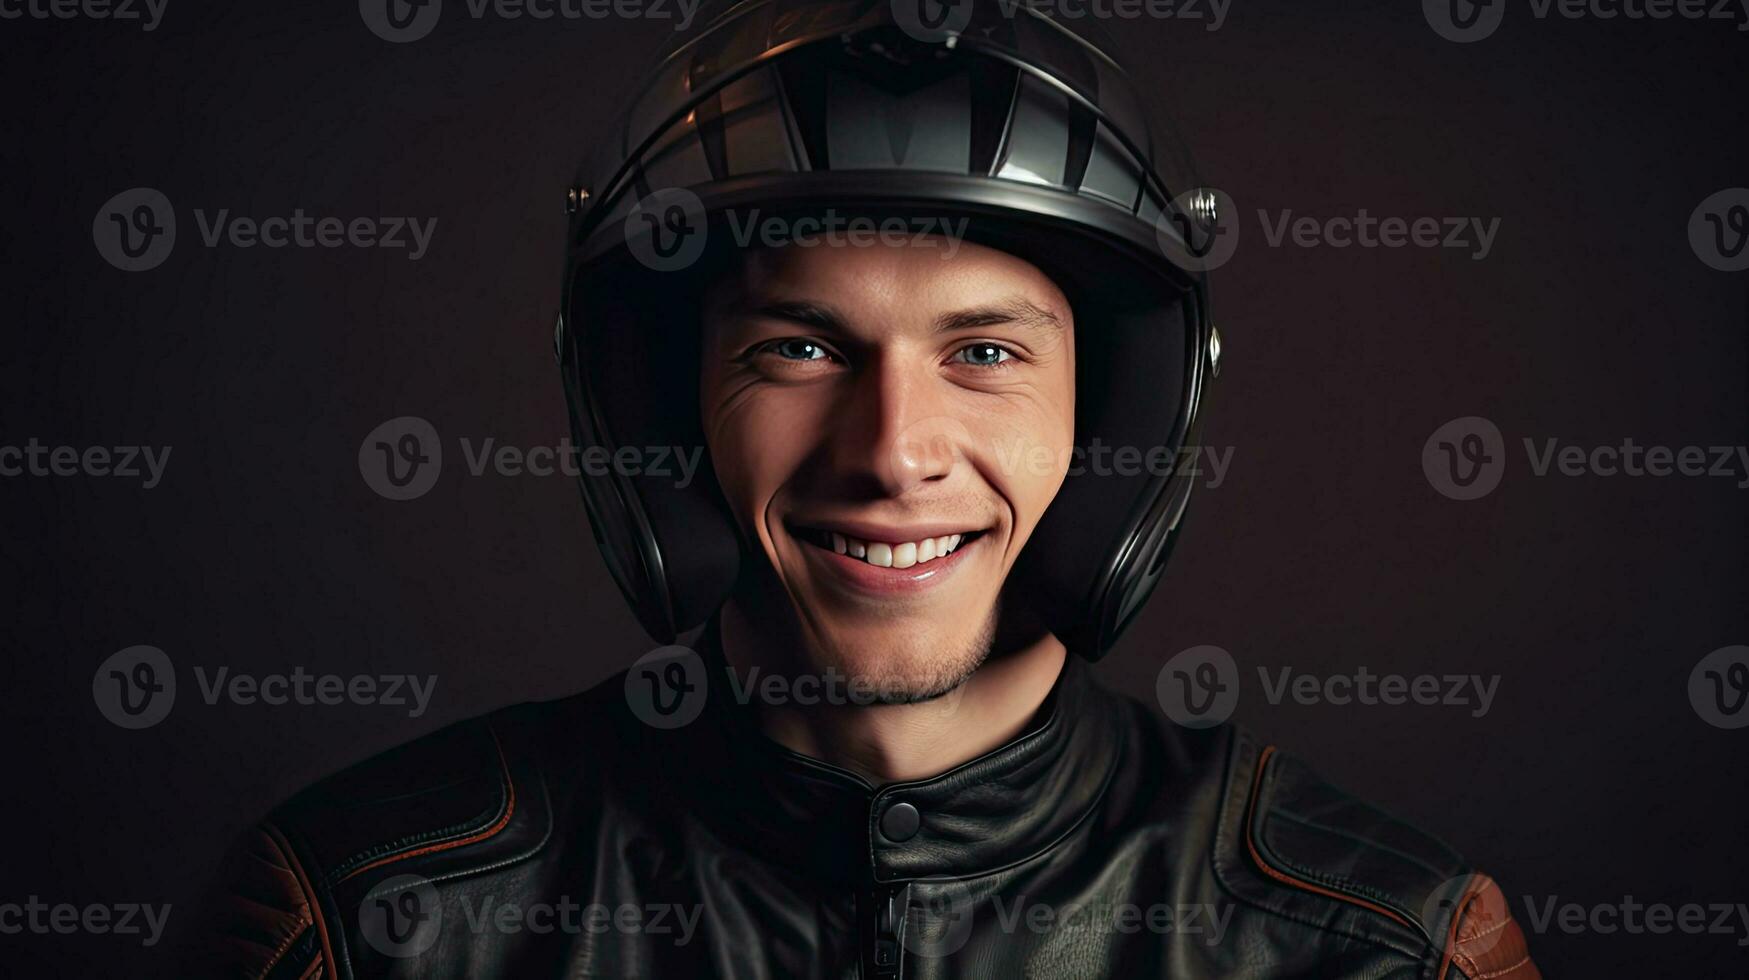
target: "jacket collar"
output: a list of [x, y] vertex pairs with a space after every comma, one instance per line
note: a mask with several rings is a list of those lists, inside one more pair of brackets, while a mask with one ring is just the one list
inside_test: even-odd
[[[700, 756], [722, 764], [698, 783], [712, 787], [701, 805], [729, 823], [725, 831], [742, 838], [763, 855], [818, 869], [831, 878], [851, 882], [895, 883], [936, 876], [959, 878], [995, 872], [1041, 854], [1088, 818], [1105, 793], [1126, 749], [1120, 713], [1124, 705], [1094, 684], [1089, 666], [1072, 653], [1028, 731], [1001, 747], [933, 778], [874, 787], [859, 775], [779, 746], [760, 731], [752, 710], [725, 697], [709, 697], [706, 724], [692, 727], [718, 743]], [[699, 643], [713, 681], [727, 669], [713, 623]], [[914, 822], [888, 812], [908, 805], [916, 810]], [[909, 822], [916, 831], [904, 837]]]

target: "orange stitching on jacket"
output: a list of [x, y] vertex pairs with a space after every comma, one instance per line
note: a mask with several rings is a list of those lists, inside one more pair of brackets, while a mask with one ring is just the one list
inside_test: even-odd
[[1259, 755], [1251, 800], [1247, 809], [1245, 824], [1246, 845], [1251, 857], [1258, 867], [1268, 875], [1290, 886], [1350, 903], [1383, 915], [1409, 928], [1414, 928], [1403, 916], [1382, 906], [1289, 876], [1264, 862], [1253, 840], [1253, 826], [1257, 802], [1260, 796], [1262, 778], [1268, 762], [1275, 751], [1275, 746], [1267, 746]]
[[371, 869], [424, 854], [437, 852], [478, 842], [495, 836], [508, 826], [515, 809], [516, 800], [514, 785], [502, 747], [494, 730], [488, 728], [498, 753], [505, 780], [507, 800], [503, 814], [491, 826], [473, 835], [449, 841], [439, 842], [402, 853], [389, 855], [359, 867], [341, 878], [336, 884], [350, 879]]
[[309, 878], [298, 861], [289, 842], [276, 826], [266, 825], [264, 831], [279, 849], [296, 877], [305, 897], [312, 924], [316, 927], [321, 947], [322, 961], [326, 969], [334, 963], [333, 951], [325, 921], [322, 915], [318, 896]]

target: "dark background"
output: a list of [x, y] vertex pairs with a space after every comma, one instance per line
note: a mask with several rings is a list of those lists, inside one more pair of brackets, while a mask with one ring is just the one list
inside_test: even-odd
[[[5, 402], [0, 443], [174, 446], [163, 484], [83, 477], [0, 479], [5, 528], [4, 782], [0, 901], [173, 903], [170, 941], [150, 950], [113, 936], [0, 936], [0, 961], [22, 974], [156, 973], [169, 965], [169, 946], [201, 924], [194, 904], [226, 842], [278, 800], [319, 775], [458, 718], [586, 687], [649, 650], [596, 555], [575, 490], [563, 477], [470, 477], [457, 438], [552, 446], [567, 432], [552, 351], [567, 183], [671, 22], [474, 20], [456, 0], [429, 38], [393, 46], [366, 30], [354, 3], [228, 5], [172, 0], [157, 31], [106, 21], [0, 21], [4, 187]], [[1686, 679], [1703, 654], [1749, 640], [1749, 493], [1727, 478], [1532, 477], [1520, 443], [1749, 445], [1749, 274], [1710, 270], [1687, 244], [1688, 215], [1712, 192], [1749, 183], [1746, 35], [1720, 21], [1536, 20], [1517, 2], [1494, 37], [1462, 46], [1435, 35], [1415, 0], [1333, 4], [1236, 0], [1218, 32], [1202, 20], [1110, 24], [1119, 53], [1243, 214], [1239, 255], [1213, 278], [1226, 352], [1205, 442], [1235, 449], [1226, 484], [1199, 494], [1163, 587], [1101, 671], [1113, 685], [1148, 700], [1164, 658], [1199, 643], [1231, 650], [1248, 682], [1237, 716], [1350, 790], [1449, 840], [1501, 880], [1528, 932], [1523, 896], [1584, 904], [1749, 902], [1744, 767], [1749, 731], [1712, 728], [1688, 704]], [[1567, 935], [1554, 928], [1529, 940], [1549, 976], [1740, 976], [1749, 968], [1749, 935]], [[438, 674], [433, 708], [206, 706], [193, 666], [236, 670]], [[1269, 705], [1255, 681], [1256, 665], [1333, 672], [1501, 674], [1494, 708]], [[204, 248], [192, 209], [249, 214], [437, 217], [431, 250]], [[1499, 216], [1493, 254], [1477, 262], [1465, 250], [1267, 247], [1255, 211], [1334, 216]], [[401, 414], [428, 418], [446, 440], [445, 474], [425, 497], [392, 503], [367, 488], [356, 458], [365, 433]], [[180, 240], [167, 263], [147, 273], [117, 271], [93, 247], [92, 218], [110, 196], [137, 185], [161, 189], [177, 207]], [[1421, 446], [1440, 424], [1474, 414], [1498, 423], [1512, 458], [1500, 489], [1473, 503], [1446, 499], [1422, 476]], [[98, 663], [135, 643], [166, 650], [182, 685], [174, 713], [156, 728], [125, 732], [99, 715], [90, 690]]]

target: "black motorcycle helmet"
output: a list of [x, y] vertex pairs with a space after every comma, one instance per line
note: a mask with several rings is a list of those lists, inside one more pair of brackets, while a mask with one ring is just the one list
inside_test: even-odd
[[[1072, 651], [1093, 660], [1109, 649], [1158, 581], [1192, 488], [1180, 451], [1195, 444], [1203, 395], [1219, 356], [1203, 266], [1221, 217], [1178, 155], [1157, 154], [1128, 79], [1095, 45], [1023, 4], [998, 0], [746, 0], [724, 5], [702, 30], [667, 54], [572, 186], [563, 297], [556, 341], [576, 444], [588, 448], [703, 446], [697, 399], [697, 299], [715, 269], [736, 247], [729, 214], [919, 216], [966, 219], [966, 238], [1021, 256], [1052, 276], [1070, 300], [1077, 324], [1076, 446], [1163, 448], [1173, 464], [1136, 473], [1072, 472], [1023, 551], [1004, 592], [1039, 614]], [[743, 544], [707, 466], [684, 488], [670, 477], [616, 472], [581, 477], [583, 494], [606, 564], [649, 634], [665, 644], [709, 619], [732, 592], [742, 568]]]

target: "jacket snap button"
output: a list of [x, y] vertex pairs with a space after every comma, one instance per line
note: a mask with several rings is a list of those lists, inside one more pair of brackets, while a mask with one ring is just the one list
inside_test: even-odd
[[888, 808], [882, 816], [880, 823], [880, 830], [884, 837], [893, 842], [904, 842], [914, 837], [920, 827], [920, 814], [915, 806], [907, 802], [899, 802]]

